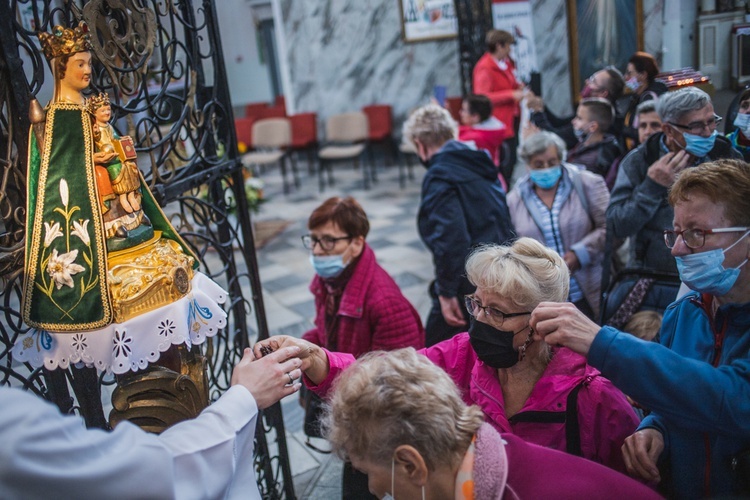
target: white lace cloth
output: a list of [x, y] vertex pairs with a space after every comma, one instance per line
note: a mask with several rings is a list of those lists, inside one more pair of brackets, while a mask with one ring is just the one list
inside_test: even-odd
[[148, 363], [157, 361], [162, 353], [172, 345], [184, 345], [202, 344], [207, 338], [216, 335], [220, 329], [226, 326], [226, 313], [220, 305], [226, 301], [227, 293], [217, 284], [202, 273], [194, 273], [190, 293], [177, 301], [153, 311], [142, 314], [123, 323], [114, 323], [95, 331], [75, 333], [53, 333], [33, 328], [18, 339], [12, 350], [14, 359], [21, 362], [28, 362], [34, 369], [43, 366], [50, 370], [58, 368], [66, 369], [71, 364], [83, 363], [88, 367], [95, 367], [99, 370], [121, 374], [146, 368]]

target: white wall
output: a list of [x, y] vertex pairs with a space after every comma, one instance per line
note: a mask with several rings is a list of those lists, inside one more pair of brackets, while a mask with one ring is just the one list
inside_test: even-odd
[[663, 51], [662, 66], [663, 70], [679, 69], [688, 66], [696, 66], [695, 58], [697, 42], [696, 32], [697, 6], [697, 0], [664, 0], [664, 24], [662, 53]]
[[261, 63], [252, 11], [249, 5], [243, 0], [221, 0], [216, 2], [216, 9], [218, 17], [229, 87], [233, 106], [240, 107], [247, 103], [273, 100], [272, 92], [268, 67], [265, 63]]

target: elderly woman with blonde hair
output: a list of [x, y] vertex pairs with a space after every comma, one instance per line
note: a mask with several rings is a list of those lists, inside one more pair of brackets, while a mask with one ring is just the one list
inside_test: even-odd
[[[358, 469], [368, 474], [370, 492], [380, 498], [451, 498], [455, 499], [548, 498], [574, 497], [583, 498], [657, 498], [657, 494], [641, 484], [598, 464], [556, 451], [530, 444], [513, 435], [501, 435], [483, 420], [482, 411], [476, 406], [466, 406], [459, 389], [445, 372], [412, 348], [393, 351], [368, 353], [344, 371], [336, 382], [325, 423], [328, 437], [335, 452]], [[545, 480], [539, 480], [539, 471], [544, 471]]]
[[[530, 313], [540, 303], [546, 301], [563, 301], [567, 298], [569, 278], [567, 266], [556, 252], [529, 238], [522, 238], [509, 246], [486, 245], [473, 251], [466, 264], [467, 277], [476, 287], [475, 293], [464, 298], [472, 319], [468, 331], [419, 352], [446, 372], [460, 388], [465, 403], [478, 406], [484, 414], [485, 420], [500, 432], [515, 434], [526, 441], [584, 457], [619, 470], [624, 468], [620, 449], [624, 440], [636, 427], [638, 420], [624, 396], [595, 370], [587, 365], [584, 358], [565, 348], [549, 347], [529, 326]], [[287, 345], [301, 346], [305, 383], [318, 394], [325, 395], [340, 372], [355, 361], [350, 354], [332, 352], [293, 337], [275, 336], [256, 345], [255, 352], [260, 355], [262, 346], [274, 350]]]

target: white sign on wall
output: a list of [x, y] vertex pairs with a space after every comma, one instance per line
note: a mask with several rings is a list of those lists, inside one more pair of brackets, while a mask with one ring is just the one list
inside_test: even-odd
[[511, 56], [516, 64], [517, 79], [527, 83], [531, 80], [531, 73], [538, 71], [537, 57], [532, 26], [531, 6], [529, 1], [493, 0], [492, 10], [493, 18], [493, 28], [508, 31], [514, 36], [516, 43], [511, 50]]

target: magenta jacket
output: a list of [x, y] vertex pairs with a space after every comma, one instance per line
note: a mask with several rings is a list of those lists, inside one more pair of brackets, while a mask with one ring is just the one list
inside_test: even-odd
[[[617, 389], [595, 369], [586, 364], [585, 358], [565, 348], [557, 348], [551, 361], [518, 415], [528, 412], [566, 412], [567, 395], [579, 384], [583, 383], [577, 399], [582, 456], [620, 471], [625, 471], [621, 450], [624, 439], [635, 431], [639, 420], [623, 394]], [[452, 338], [420, 351], [449, 374], [462, 392], [463, 398], [467, 404], [480, 406], [487, 421], [500, 433], [511, 433], [531, 443], [566, 452], [565, 423], [511, 423], [505, 415], [502, 391], [496, 370], [480, 361], [470, 345], [468, 333], [461, 333]], [[330, 364], [330, 375], [318, 386], [311, 387], [317, 394], [325, 394], [330, 388], [332, 382], [341, 371], [355, 361], [347, 354], [327, 352]]]
[[[343, 292], [338, 312], [339, 320], [338, 351], [351, 354], [355, 357], [374, 350], [391, 350], [404, 347], [423, 348], [425, 341], [424, 330], [418, 313], [408, 300], [402, 294], [398, 286], [383, 268], [377, 264], [374, 253], [366, 243], [362, 254], [352, 275]], [[315, 328], [305, 333], [302, 338], [322, 347], [326, 347], [325, 322], [325, 303], [327, 292], [322, 279], [316, 275], [311, 282], [310, 289], [314, 296], [316, 309]]]
[[594, 500], [637, 499], [641, 500], [661, 498], [656, 492], [635, 480], [601, 465], [571, 455], [528, 443], [511, 434], [499, 435], [489, 424], [483, 424], [476, 436], [473, 474], [474, 498], [486, 500], [557, 499], [581, 499]]

